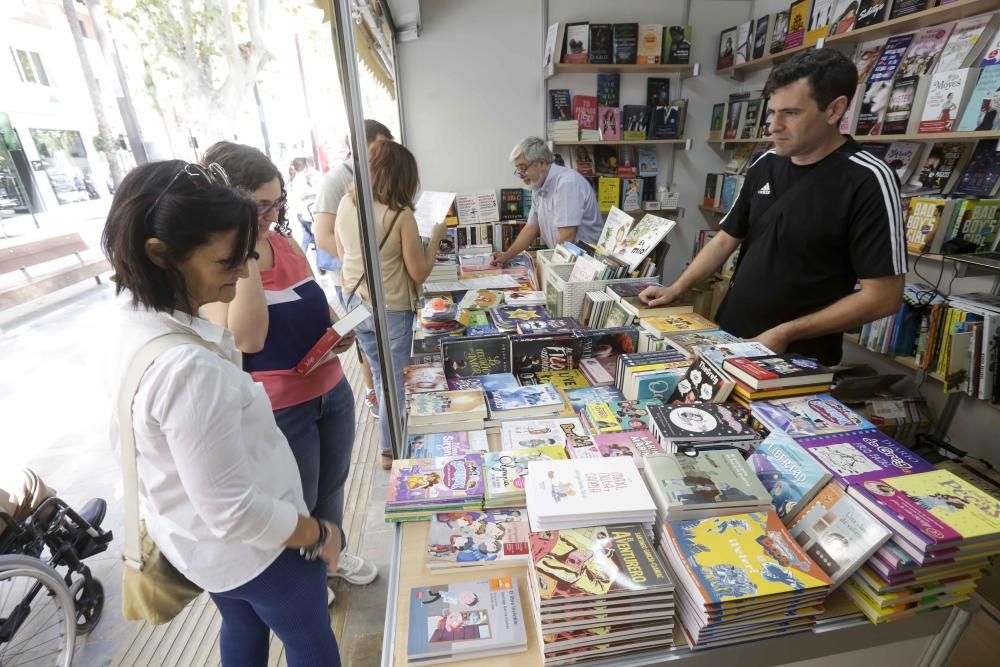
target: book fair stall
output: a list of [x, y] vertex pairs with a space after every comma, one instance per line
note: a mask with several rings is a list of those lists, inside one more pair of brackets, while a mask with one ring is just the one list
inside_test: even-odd
[[[383, 363], [395, 457], [389, 474], [384, 519], [394, 526], [382, 665], [774, 665], [919, 641], [918, 665], [946, 665], [976, 609], [989, 604], [977, 591], [1000, 555], [1000, 491], [988, 466], [976, 468], [941, 450], [983, 447], [1000, 422], [1000, 299], [992, 288], [960, 291], [909, 273], [899, 311], [844, 334], [845, 349], [918, 373], [917, 394], [857, 393], [881, 373], [864, 377], [733, 334], [715, 320], [738, 259], [735, 256], [709, 281], [666, 305], [651, 305], [640, 294], [668, 284], [719, 231], [753, 164], [770, 150], [768, 103], [752, 76], [811, 48], [837, 48], [859, 69], [856, 93], [839, 126], [893, 171], [900, 186], [905, 268], [934, 264], [961, 279], [1000, 272], [1000, 12], [994, 1], [840, 2], [836, 0], [741, 3], [752, 15], [721, 31], [702, 30], [692, 15], [692, 2], [659, 23], [629, 15], [630, 3], [588, 15], [586, 7], [550, 11], [542, 65], [546, 138], [558, 161], [592, 185], [604, 226], [595, 242], [540, 243], [496, 265], [530, 216], [535, 192], [494, 182], [473, 191], [422, 191], [415, 215], [421, 229], [448, 224], [431, 276], [421, 287], [410, 362], [402, 370], [405, 400], [397, 405], [391, 364]], [[371, 285], [381, 282], [370, 186], [363, 149], [357, 155], [366, 272]], [[364, 136], [351, 31], [337, 30], [347, 105], [356, 136]], [[957, 410], [988, 415], [977, 439], [945, 437]], [[709, 104], [685, 95], [693, 78], [719, 77], [732, 92]], [[717, 172], [677, 157], [705, 143], [716, 153]], [[381, 354], [388, 328], [378, 289], [370, 290]], [[926, 381], [942, 394], [940, 412], [918, 393]], [[694, 171], [700, 192], [677, 187], [681, 170]], [[694, 61], [699, 44], [711, 43], [715, 62]], [[708, 136], [690, 136], [698, 117], [709, 119]], [[346, 24], [347, 2], [333, 3], [338, 28]]]

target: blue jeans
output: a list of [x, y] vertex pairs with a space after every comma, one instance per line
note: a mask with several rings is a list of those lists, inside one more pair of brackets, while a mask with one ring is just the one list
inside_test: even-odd
[[269, 634], [272, 629], [284, 645], [289, 667], [340, 667], [341, 663], [336, 639], [332, 630], [327, 605], [327, 588], [326, 565], [323, 560], [307, 561], [294, 549], [286, 549], [268, 568], [248, 583], [229, 591], [210, 594], [222, 616], [220, 639], [222, 667], [263, 667], [268, 664]]
[[305, 502], [312, 516], [328, 520], [338, 526], [342, 525], [344, 505], [344, 490], [349, 473], [355, 434], [354, 397], [349, 383], [345, 377], [324, 395], [297, 405], [274, 411], [275, 420], [288, 442], [299, 468]]
[[[411, 311], [387, 311], [389, 330], [389, 339], [397, 390], [397, 403], [400, 410], [405, 410], [405, 396], [403, 380], [403, 369], [409, 362], [411, 354], [415, 314]], [[356, 330], [358, 343], [366, 357], [372, 372], [375, 391], [379, 399], [379, 419], [380, 445], [382, 454], [391, 455], [391, 448], [387, 413], [388, 409], [382, 387], [381, 370], [373, 320], [373, 316], [358, 326]], [[406, 454], [400, 450], [400, 456]], [[405, 443], [399, 443], [400, 448]]]

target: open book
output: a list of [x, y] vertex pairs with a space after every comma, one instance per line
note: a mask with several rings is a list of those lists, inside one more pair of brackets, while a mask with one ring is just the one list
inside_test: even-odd
[[366, 305], [362, 304], [352, 310], [331, 326], [295, 367], [295, 371], [302, 375], [307, 375], [323, 364], [336, 356], [333, 349], [341, 338], [354, 329], [362, 322], [369, 318], [372, 313]]

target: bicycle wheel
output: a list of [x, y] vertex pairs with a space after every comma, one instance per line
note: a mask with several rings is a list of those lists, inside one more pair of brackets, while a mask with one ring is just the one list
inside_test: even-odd
[[73, 600], [67, 587], [53, 568], [35, 558], [17, 555], [0, 555], [0, 666], [17, 667], [22, 665], [69, 667], [72, 660], [75, 643], [76, 618]]

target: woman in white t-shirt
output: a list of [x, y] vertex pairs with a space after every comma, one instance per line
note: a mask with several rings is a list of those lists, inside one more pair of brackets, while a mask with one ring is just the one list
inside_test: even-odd
[[148, 342], [163, 335], [181, 333], [199, 340], [166, 349], [145, 372], [132, 404], [137, 460], [140, 513], [155, 544], [180, 573], [210, 593], [222, 616], [221, 641], [222, 664], [227, 667], [265, 666], [268, 659], [269, 634], [272, 629], [284, 644], [289, 666], [337, 666], [341, 664], [327, 609], [327, 566], [336, 567], [341, 541], [339, 527], [308, 515], [295, 459], [275, 421], [266, 392], [242, 370], [232, 333], [196, 315], [203, 304], [233, 300], [238, 279], [248, 276], [247, 260], [254, 254], [257, 231], [257, 206], [228, 185], [224, 172], [213, 163], [208, 170], [179, 160], [145, 164], [132, 170], [115, 193], [101, 243], [115, 273], [116, 292], [122, 297], [116, 325], [111, 329], [106, 385], [115, 396], [135, 354]]

